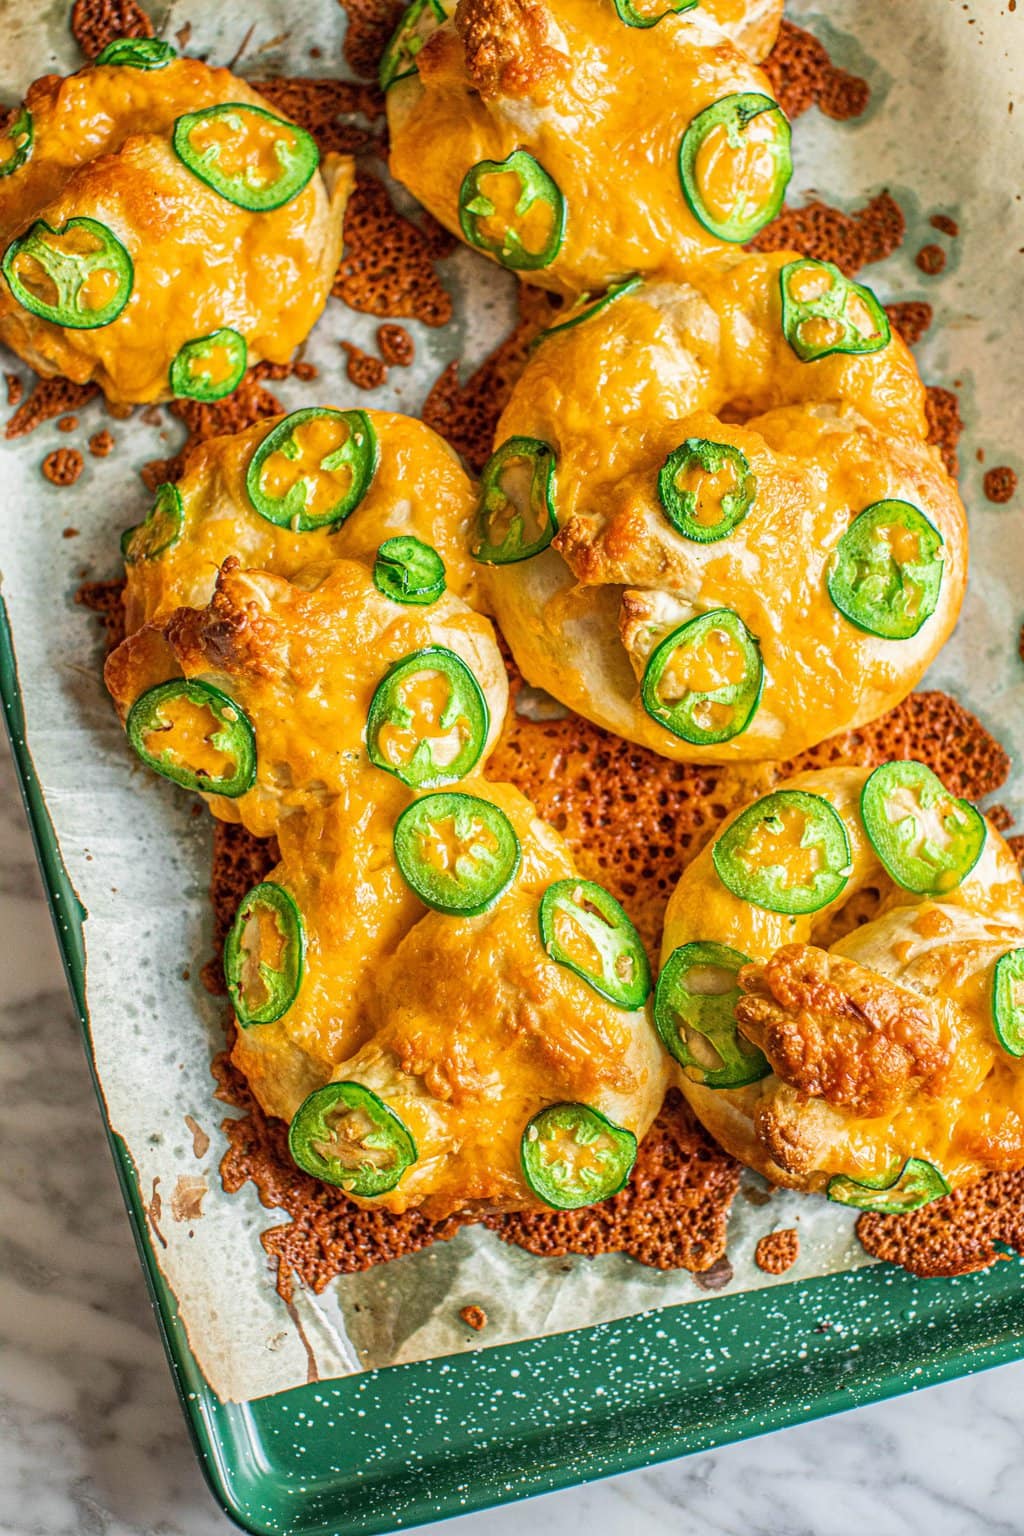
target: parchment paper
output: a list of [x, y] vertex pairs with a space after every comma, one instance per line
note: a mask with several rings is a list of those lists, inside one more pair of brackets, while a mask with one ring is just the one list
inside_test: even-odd
[[[101, 656], [95, 621], [71, 601], [80, 580], [117, 574], [117, 535], [144, 515], [151, 499], [132, 468], [177, 446], [181, 429], [174, 420], [114, 422], [93, 401], [70, 439], [52, 423], [2, 450], [2, 592], [13, 622], [30, 746], [71, 877], [86, 908], [87, 978], [94, 1051], [110, 1120], [131, 1151], [152, 1217], [154, 1246], [203, 1369], [220, 1397], [245, 1400], [305, 1382], [311, 1349], [321, 1378], [549, 1333], [707, 1296], [689, 1275], [651, 1272], [626, 1259], [540, 1261], [474, 1228], [426, 1252], [333, 1284], [319, 1301], [302, 1294], [291, 1317], [279, 1300], [257, 1234], [275, 1221], [249, 1187], [229, 1199], [218, 1186], [223, 1108], [213, 1100], [208, 1061], [220, 1042], [219, 1012], [197, 979], [210, 950], [208, 822], [193, 816], [191, 799], [135, 766], [99, 680]], [[1024, 387], [1022, 164], [1024, 160], [1024, 105], [1019, 99], [1024, 47], [1024, 8], [1012, 15], [1001, 0], [831, 0], [826, 10], [794, 0], [788, 12], [826, 41], [837, 61], [870, 78], [869, 113], [856, 124], [836, 124], [811, 111], [796, 127], [795, 203], [816, 194], [850, 210], [888, 186], [909, 216], [904, 250], [866, 275], [885, 301], [924, 296], [935, 305], [936, 323], [918, 350], [926, 379], [957, 383], [966, 420], [963, 488], [972, 528], [972, 580], [960, 627], [927, 680], [959, 695], [1014, 752], [1014, 780], [1000, 798], [1021, 811], [1024, 672], [1015, 650], [1024, 592], [1023, 497], [1003, 510], [984, 501], [976, 452], [1024, 472], [1016, 436]], [[462, 249], [443, 265], [444, 281], [457, 296], [457, 321], [438, 333], [412, 323], [418, 360], [369, 396], [347, 384], [340, 337], [372, 350], [377, 322], [332, 300], [306, 351], [321, 373], [316, 383], [275, 386], [288, 407], [316, 401], [416, 411], [442, 366], [458, 354], [470, 370], [511, 326], [514, 313], [513, 280]], [[340, 73], [344, 16], [333, 0], [182, 1], [153, 11], [167, 37], [191, 22], [190, 51], [226, 63], [253, 26], [242, 73]], [[755, 1239], [777, 1226], [798, 1227], [802, 1257], [787, 1281], [863, 1264], [850, 1215], [816, 1199], [772, 1194], [751, 1177], [737, 1201], [730, 1229], [731, 1291], [773, 1284], [752, 1263]], [[79, 66], [63, 3], [1, 0], [0, 92], [13, 102], [40, 73]], [[74, 488], [54, 489], [40, 476], [40, 462], [56, 445], [79, 444], [104, 425], [119, 441], [110, 459], [91, 458]], [[912, 262], [921, 245], [935, 241], [950, 253], [945, 276], [926, 278]], [[457, 1315], [467, 1303], [483, 1304], [490, 1321], [483, 1336], [473, 1335]], [[939, 210], [959, 219], [961, 238], [945, 240], [927, 222]]]

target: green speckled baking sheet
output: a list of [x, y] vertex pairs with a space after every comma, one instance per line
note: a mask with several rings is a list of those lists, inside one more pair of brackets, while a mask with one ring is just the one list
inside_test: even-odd
[[[496, 1346], [461, 1337], [429, 1358], [351, 1374], [266, 1395], [215, 1393], [189, 1344], [182, 1315], [202, 1309], [202, 1290], [166, 1284], [145, 1213], [146, 1190], [111, 1111], [126, 1085], [96, 1078], [132, 1223], [192, 1432], [216, 1497], [246, 1529], [291, 1536], [392, 1530], [692, 1452], [1024, 1356], [1024, 1270], [1016, 1259], [967, 1280], [920, 1282], [882, 1265], [665, 1306], [677, 1293], [656, 1279], [631, 1317]], [[1024, 468], [1015, 451], [1024, 386], [1024, 343], [1019, 316], [1024, 217], [1008, 168], [1021, 165], [1024, 113], [1007, 112], [1024, 60], [1024, 10], [1011, 14], [1004, 0], [833, 0], [826, 6], [794, 0], [788, 12], [825, 39], [838, 62], [869, 76], [873, 103], [862, 121], [839, 125], [812, 112], [797, 125], [794, 201], [819, 195], [850, 210], [888, 186], [908, 215], [906, 246], [867, 276], [886, 301], [927, 298], [937, 321], [918, 352], [927, 379], [957, 384], [967, 424], [962, 484], [972, 526], [972, 580], [962, 622], [928, 681], [957, 693], [1011, 749], [1015, 769], [1002, 799], [1015, 813], [1023, 810], [1024, 674], [1014, 650], [1024, 602], [1024, 551], [1019, 512], [984, 502], [981, 462]], [[130, 776], [119, 731], [97, 680], [91, 621], [70, 600], [81, 571], [112, 573], [117, 531], [144, 512], [145, 493], [117, 458], [89, 464], [76, 492], [54, 491], [38, 478], [38, 461], [61, 439], [50, 426], [4, 452], [0, 690], [50, 900], [95, 1073], [85, 976], [98, 1041], [110, 993], [97, 994], [99, 980], [126, 981], [101, 943], [129, 901], [153, 901], [152, 931], [130, 977], [140, 1011], [132, 1037], [168, 1075], [187, 1060], [202, 1081], [217, 1028], [216, 1012], [164, 965], [157, 943], [202, 957], [210, 939], [202, 895], [209, 855], [207, 828], [161, 785]], [[481, 262], [461, 250], [442, 269], [458, 300], [454, 326], [431, 336], [414, 327], [427, 367], [372, 404], [416, 410], [428, 381], [458, 352], [472, 368], [511, 315], [511, 284], [480, 283]], [[135, 796], [133, 816], [174, 859], [170, 902], [118, 825], [98, 827], [89, 864], [66, 827], [109, 784]], [[0, 0], [7, 45], [0, 67], [6, 88], [15, 57], [33, 58], [36, 72], [68, 65], [67, 6]], [[165, 31], [192, 19], [217, 56], [230, 57], [237, 5], [200, 0], [156, 0], [151, 9]], [[377, 322], [331, 306], [311, 345], [326, 398], [339, 398], [339, 334], [366, 347]], [[212, 1186], [193, 1249], [231, 1245], [248, 1206], [247, 1238], [261, 1215], [250, 1190], [231, 1202]], [[256, 1241], [240, 1243], [239, 1311], [223, 1323], [220, 1367], [245, 1348], [246, 1285], [266, 1296], [274, 1286]], [[957, 217], [962, 229], [942, 278], [927, 278], [913, 263], [914, 252], [939, 238], [928, 221], [936, 211]], [[342, 22], [333, 0], [309, 0], [302, 46], [323, 45], [322, 72], [338, 54]], [[272, 41], [294, 20], [287, 0], [253, 0], [242, 9]], [[179, 1026], [174, 1041], [152, 1037], [149, 993], [169, 990]], [[269, 43], [253, 73], [287, 67]], [[299, 1333], [288, 1325], [286, 1348], [305, 1370]], [[83, 410], [83, 431], [101, 424], [96, 401]], [[149, 458], [170, 447], [150, 426]], [[80, 538], [61, 541], [62, 522], [80, 524]], [[544, 1263], [524, 1260], [524, 1287]]]

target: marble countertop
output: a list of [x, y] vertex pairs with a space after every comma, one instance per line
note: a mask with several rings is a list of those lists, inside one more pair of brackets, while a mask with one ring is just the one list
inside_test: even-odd
[[[0, 1528], [4, 1536], [228, 1536], [235, 1527], [215, 1508], [195, 1462], [152, 1316], [68, 997], [5, 742], [0, 739], [0, 1208]], [[604, 1535], [829, 1536], [864, 1531], [874, 1536], [970, 1536], [1024, 1532], [1024, 1363], [814, 1424], [534, 1501], [527, 1517], [536, 1536], [600, 1526]], [[521, 1530], [523, 1509], [511, 1506], [429, 1528], [459, 1536], [501, 1536]]]

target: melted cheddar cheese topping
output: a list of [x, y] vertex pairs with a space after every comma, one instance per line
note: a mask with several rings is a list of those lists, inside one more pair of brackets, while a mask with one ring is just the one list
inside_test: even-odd
[[[270, 107], [254, 90], [230, 72], [184, 57], [151, 72], [113, 65], [91, 66], [70, 77], [43, 76], [25, 97], [34, 127], [32, 154], [14, 173], [0, 179], [0, 251], [38, 220], [58, 231], [71, 219], [90, 218], [101, 222], [125, 248], [132, 262], [131, 295], [115, 320], [93, 329], [71, 329], [38, 317], [19, 304], [6, 283], [0, 284], [0, 338], [44, 376], [62, 375], [79, 384], [95, 380], [114, 403], [145, 403], [169, 397], [169, 367], [184, 344], [229, 326], [245, 338], [249, 361], [288, 362], [322, 312], [340, 256], [344, 208], [354, 175], [351, 159], [330, 154], [305, 187], [281, 207], [251, 213], [218, 193], [192, 172], [175, 153], [171, 140], [176, 119], [228, 101]], [[270, 147], [282, 131], [258, 115], [247, 113], [241, 139], [223, 117], [208, 118], [193, 130], [202, 147], [216, 147], [220, 164], [260, 179], [278, 168]], [[117, 278], [100, 266], [88, 274], [79, 295], [80, 308], [99, 311], [116, 296]], [[19, 277], [46, 303], [54, 302], [53, 284], [27, 255], [14, 261]], [[77, 227], [60, 238], [64, 249], [90, 248], [90, 236]]]

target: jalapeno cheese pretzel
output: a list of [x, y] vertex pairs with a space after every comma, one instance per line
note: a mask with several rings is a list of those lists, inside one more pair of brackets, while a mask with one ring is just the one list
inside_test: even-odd
[[[373, 558], [385, 541], [406, 541], [383, 555], [412, 604], [437, 596], [436, 585], [473, 602], [479, 568], [468, 556], [468, 533], [476, 508], [475, 488], [448, 444], [417, 419], [389, 413], [316, 406], [260, 422], [241, 432], [209, 439], [191, 454], [184, 477], [175, 485], [162, 485], [146, 518], [122, 537], [126, 569], [125, 612], [127, 633], [180, 606], [205, 607], [213, 593], [217, 572], [225, 559], [235, 555], [244, 566], [289, 578], [307, 565], [342, 558]], [[429, 578], [427, 546], [443, 569]]]
[[567, 294], [601, 291], [633, 274], [660, 271], [687, 272], [707, 254], [750, 239], [778, 212], [791, 172], [789, 125], [766, 77], [714, 21], [716, 14], [742, 43], [770, 46], [781, 5], [699, 7], [631, 0], [461, 0], [457, 7], [415, 0], [387, 52], [381, 78], [387, 92], [391, 170], [437, 218], [471, 246], [532, 282]]
[[736, 256], [703, 271], [700, 287], [656, 282], [623, 292], [578, 324], [562, 324], [541, 339], [499, 422], [496, 452], [483, 474], [474, 553], [488, 568], [488, 598], [524, 675], [588, 718], [628, 738], [682, 760], [781, 759], [882, 713], [909, 693], [953, 628], [962, 601], [966, 562], [966, 520], [956, 489], [926, 438], [923, 389], [911, 357], [870, 292], [828, 265], [784, 254]]
[[[565, 845], [513, 787], [471, 779], [416, 797], [400, 786], [358, 784], [321, 815], [298, 816], [281, 823], [281, 864], [242, 902], [225, 950], [226, 976], [239, 1024], [233, 1055], [265, 1111], [290, 1121], [292, 1154], [306, 1170], [393, 1211], [421, 1205], [429, 1214], [586, 1203], [620, 1187], [666, 1090], [667, 1063], [644, 1007], [651, 984], [646, 959], [632, 926], [606, 894], [580, 880]], [[567, 1120], [535, 1139], [533, 1121], [553, 1104], [565, 1104]]]
[[228, 71], [175, 55], [169, 44], [147, 39], [123, 39], [107, 48], [95, 64], [66, 79], [47, 75], [33, 85], [7, 136], [13, 151], [0, 156], [0, 337], [42, 375], [97, 382], [112, 402], [137, 403], [179, 396], [211, 401], [232, 391], [250, 362], [289, 360], [324, 308], [340, 253], [342, 216], [353, 177], [352, 159], [331, 154], [322, 163], [311, 135], [276, 114], [256, 92]]
[[969, 803], [952, 798], [929, 768], [914, 762], [890, 762], [874, 770], [840, 768], [804, 773], [732, 816], [682, 877], [668, 905], [655, 1009], [659, 1032], [680, 1065], [680, 1085], [699, 1116], [724, 1147], [780, 1185], [827, 1191], [832, 1199], [870, 1210], [909, 1209], [987, 1172], [1024, 1167], [1024, 887], [1015, 861], [1000, 835]]
[[444, 784], [465, 776], [482, 763], [500, 730], [507, 702], [506, 674], [490, 623], [455, 596], [442, 592], [426, 605], [393, 594], [393, 569], [346, 559], [305, 567], [289, 581], [265, 572], [243, 570], [233, 557], [221, 567], [214, 596], [204, 609], [181, 608], [131, 634], [107, 659], [106, 680], [135, 750], [145, 763], [184, 787], [202, 792], [217, 817], [240, 822], [257, 836], [269, 836], [292, 813], [329, 804], [369, 762], [415, 788]]

